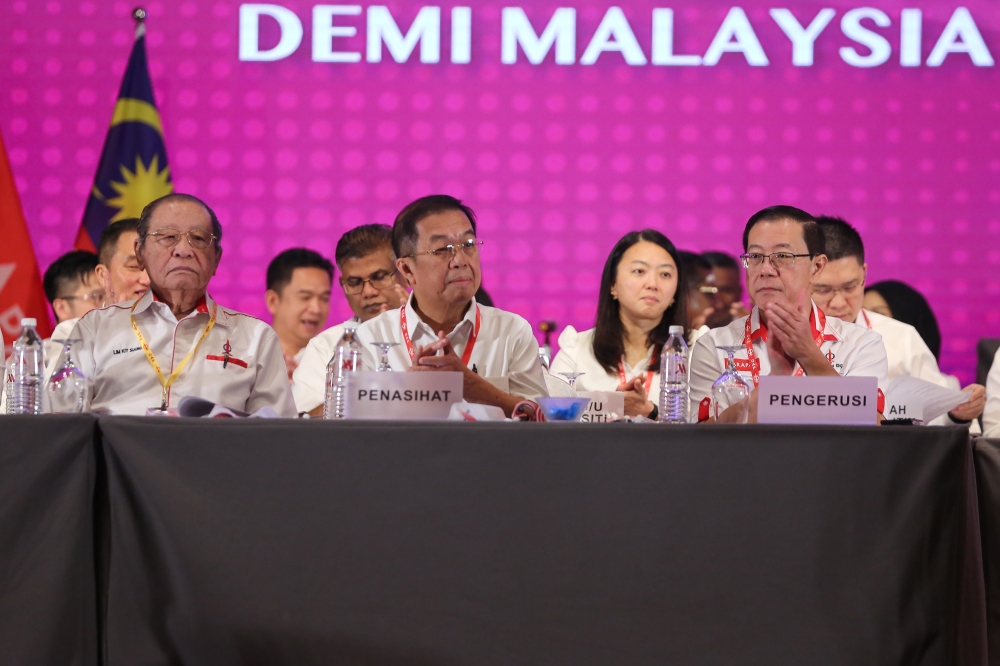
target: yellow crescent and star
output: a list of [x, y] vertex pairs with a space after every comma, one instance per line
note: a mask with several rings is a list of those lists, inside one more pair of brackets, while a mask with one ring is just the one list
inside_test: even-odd
[[[110, 207], [119, 210], [110, 220], [111, 224], [122, 219], [139, 217], [144, 207], [152, 201], [173, 192], [169, 166], [165, 165], [161, 170], [158, 160], [159, 156], [155, 155], [147, 166], [137, 154], [135, 161], [135, 167], [132, 171], [124, 164], [120, 166], [122, 181], [111, 181], [110, 186], [118, 195], [114, 197], [105, 198], [95, 185], [93, 195]], [[129, 98], [124, 98], [117, 101], [111, 123], [112, 127], [125, 122], [139, 122], [151, 127], [163, 136], [161, 119], [155, 106], [142, 100]]]

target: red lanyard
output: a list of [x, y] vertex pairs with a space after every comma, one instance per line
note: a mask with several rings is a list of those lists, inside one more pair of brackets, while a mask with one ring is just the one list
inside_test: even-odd
[[[755, 353], [753, 346], [753, 339], [758, 338], [766, 342], [768, 334], [766, 327], [763, 322], [755, 333], [751, 334], [751, 326], [752, 314], [746, 318], [745, 333], [743, 343], [747, 350], [749, 367], [755, 388], [759, 386], [760, 372], [760, 362]], [[835, 336], [824, 336], [826, 317], [822, 310], [816, 309], [818, 316], [818, 327], [813, 325], [813, 337], [818, 347], [821, 347], [823, 342], [827, 340], [836, 340]], [[804, 369], [796, 361], [796, 368], [792, 376], [804, 376]], [[815, 319], [812, 312], [810, 316], [810, 323]], [[738, 369], [748, 369], [739, 367], [744, 364], [737, 363]]]
[[867, 328], [871, 329], [873, 328], [871, 323], [864, 310], [862, 308], [861, 313], [864, 319]]
[[[625, 374], [623, 362], [620, 359], [618, 366], [618, 374], [621, 385], [625, 385], [628, 381]], [[650, 390], [654, 373], [651, 369], [650, 371], [648, 371], [645, 383], [645, 389], [648, 396]]]
[[[481, 313], [478, 304], [476, 307], [476, 315], [474, 328], [468, 340], [462, 357], [462, 361], [467, 367], [479, 333], [481, 323]], [[415, 349], [408, 332], [406, 316], [406, 303], [400, 309], [400, 324], [402, 334], [411, 362], [415, 354]]]

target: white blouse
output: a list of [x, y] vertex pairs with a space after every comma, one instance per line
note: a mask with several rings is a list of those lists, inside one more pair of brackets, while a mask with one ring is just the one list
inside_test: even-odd
[[[576, 391], [616, 391], [620, 383], [617, 369], [610, 373], [602, 367], [595, 357], [593, 351], [593, 341], [595, 329], [579, 332], [572, 326], [567, 326], [558, 337], [559, 351], [551, 364], [549, 372], [557, 378], [565, 380], [560, 372], [580, 372], [585, 373], [576, 379], [575, 385]], [[640, 375], [645, 382], [653, 351], [652, 345], [647, 351], [647, 355], [645, 359], [633, 367], [621, 360], [627, 380], [631, 380]], [[659, 393], [660, 379], [659, 372], [654, 372], [651, 384], [647, 394], [654, 403]]]

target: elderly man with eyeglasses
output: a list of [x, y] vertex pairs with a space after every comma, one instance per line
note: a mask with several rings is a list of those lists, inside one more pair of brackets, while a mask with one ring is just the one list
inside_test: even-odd
[[148, 273], [149, 289], [141, 298], [90, 312], [79, 321], [73, 336], [82, 340], [78, 359], [81, 370], [95, 382], [91, 408], [96, 412], [141, 415], [152, 409], [162, 413], [174, 413], [182, 396], [197, 396], [237, 411], [252, 412], [269, 406], [280, 416], [294, 417], [295, 412], [278, 338], [272, 328], [260, 320], [220, 306], [206, 291], [222, 257], [222, 228], [213, 210], [194, 196], [173, 193], [148, 204], [141, 214], [135, 248], [138, 265]]
[[341, 273], [339, 282], [353, 315], [349, 320], [326, 330], [312, 338], [306, 346], [292, 377], [292, 392], [298, 412], [318, 416], [322, 414], [325, 389], [326, 368], [343, 333], [345, 324], [365, 322], [389, 310], [399, 308], [408, 296], [396, 267], [396, 257], [392, 248], [392, 227], [381, 224], [365, 224], [350, 230], [339, 239], [335, 252], [335, 261]]
[[724, 327], [713, 329], [699, 339], [691, 352], [691, 404], [696, 407], [699, 422], [713, 420], [712, 384], [723, 372], [727, 355], [719, 346], [741, 346], [736, 355], [736, 368], [752, 389], [750, 397], [734, 405], [721, 405], [720, 422], [755, 422], [758, 378], [765, 375], [856, 376], [875, 376], [882, 390], [887, 383], [888, 367], [885, 348], [879, 335], [868, 328], [827, 316], [811, 299], [811, 289], [827, 263], [822, 230], [810, 213], [790, 206], [772, 206], [757, 213], [749, 219], [743, 234], [744, 253], [741, 257], [745, 268], [748, 291], [754, 306], [750, 315], [736, 320]]
[[430, 195], [410, 203], [397, 216], [393, 226], [393, 244], [397, 268], [413, 291], [404, 307], [386, 312], [360, 325], [357, 336], [362, 345], [364, 369], [375, 370], [378, 356], [372, 342], [397, 342], [388, 354], [389, 363], [394, 371], [456, 371], [463, 373], [463, 396], [468, 402], [498, 406], [509, 416], [518, 402], [547, 395], [543, 372], [538, 357], [538, 344], [527, 321], [515, 314], [476, 303], [474, 296], [481, 283], [480, 248], [482, 242], [476, 238], [476, 220], [473, 211], [456, 198], [446, 195]]

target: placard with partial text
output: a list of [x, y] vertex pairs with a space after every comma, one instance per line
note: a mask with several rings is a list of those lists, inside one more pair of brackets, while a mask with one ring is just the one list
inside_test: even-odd
[[581, 418], [581, 422], [598, 423], [612, 422], [624, 417], [624, 393], [620, 392], [592, 391], [594, 392], [577, 392], [578, 397], [589, 397], [591, 401]]

